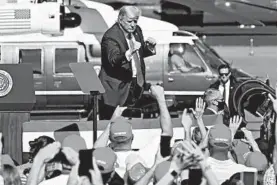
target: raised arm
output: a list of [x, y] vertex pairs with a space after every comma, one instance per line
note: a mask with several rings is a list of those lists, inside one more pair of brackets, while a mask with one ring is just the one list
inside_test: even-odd
[[158, 103], [160, 114], [160, 123], [162, 131], [162, 134], [160, 135], [167, 136], [173, 136], [173, 130], [172, 123], [171, 119], [170, 114], [167, 107], [165, 98], [164, 91], [163, 87], [156, 85], [152, 86], [151, 85], [150, 91], [151, 89], [151, 94], [155, 97]]
[[195, 105], [195, 110], [192, 109], [192, 110], [194, 117], [195, 118], [200, 129], [201, 135], [203, 140], [205, 138], [207, 133], [204, 125], [202, 117], [204, 112], [205, 106], [206, 106], [205, 103], [202, 98], [198, 97], [200, 98], [197, 98]]
[[107, 146], [109, 139], [110, 129], [111, 123], [114, 119], [122, 115], [122, 112], [128, 107], [123, 107], [117, 106], [117, 107], [114, 112], [111, 118], [111, 122], [110, 123], [109, 122], [106, 128], [102, 133], [97, 139], [95, 143], [94, 144], [94, 148], [105, 147]]

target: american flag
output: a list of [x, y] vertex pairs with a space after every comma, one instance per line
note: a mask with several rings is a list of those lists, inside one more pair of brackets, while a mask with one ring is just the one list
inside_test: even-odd
[[31, 14], [30, 9], [4, 9], [0, 10], [0, 30], [15, 29], [15, 30], [20, 29], [30, 29], [31, 27]]

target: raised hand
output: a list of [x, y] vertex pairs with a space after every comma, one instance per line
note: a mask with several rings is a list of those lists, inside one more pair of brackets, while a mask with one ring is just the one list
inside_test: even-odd
[[239, 127], [242, 122], [242, 117], [238, 116], [233, 116], [235, 117], [230, 118], [230, 122], [229, 127], [231, 129], [233, 136], [234, 136]]
[[93, 162], [92, 160], [93, 164], [93, 169], [95, 170], [90, 170], [90, 172], [92, 179], [92, 185], [103, 185], [103, 181], [101, 173], [96, 163], [96, 160], [94, 156], [93, 158]]
[[198, 147], [193, 141], [189, 142], [191, 141], [185, 141], [181, 144], [183, 144], [184, 150], [188, 152], [189, 153], [194, 156], [195, 159], [193, 159], [197, 162], [203, 161], [205, 158], [205, 156], [202, 151], [200, 147]]
[[164, 94], [164, 88], [162, 86], [156, 85], [151, 85], [150, 90], [151, 95], [153, 95], [157, 100], [159, 99], [163, 99], [163, 100], [165, 99]]
[[193, 155], [190, 153], [186, 151], [181, 149], [182, 148], [177, 148], [177, 152], [173, 157], [172, 159], [170, 168], [177, 170], [179, 172], [180, 172], [185, 169], [189, 168], [189, 167], [194, 165], [196, 163], [193, 160]]
[[186, 129], [190, 129], [193, 123], [193, 120], [191, 114], [187, 112], [187, 109], [184, 109], [181, 122], [182, 122], [183, 127]]
[[203, 117], [202, 116], [204, 112], [206, 104], [205, 104], [204, 100], [200, 97], [198, 98], [197, 99], [195, 103], [195, 110], [191, 108], [190, 110], [191, 110], [195, 118], [195, 119], [199, 119]]
[[113, 114], [111, 119], [113, 119], [121, 116], [124, 110], [128, 108], [127, 107], [123, 107], [117, 106]]
[[43, 148], [41, 149], [40, 150], [37, 155], [36, 158], [38, 158], [42, 160], [43, 160], [44, 163], [46, 163], [53, 159], [56, 155], [57, 154], [58, 154], [61, 148], [61, 143], [59, 142], [55, 142], [50, 144], [49, 144]]

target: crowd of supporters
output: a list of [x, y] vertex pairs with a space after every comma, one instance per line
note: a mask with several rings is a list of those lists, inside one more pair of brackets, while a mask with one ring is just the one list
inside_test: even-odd
[[[65, 138], [62, 143], [43, 135], [30, 143], [30, 158], [28, 163], [16, 166], [9, 157], [2, 155], [0, 184], [9, 185], [19, 185], [23, 184], [32, 185], [144, 185], [152, 184], [161, 185], [195, 185], [199, 184], [220, 185], [248, 184], [271, 185], [276, 185], [277, 164], [275, 137], [271, 137], [270, 141], [263, 145], [260, 138], [255, 139], [251, 131], [244, 127], [240, 127], [242, 120], [238, 115], [227, 119], [226, 111], [216, 110], [213, 102], [221, 99], [217, 91], [209, 89], [203, 98], [197, 98], [195, 109], [189, 110], [185, 109], [181, 119], [181, 123], [184, 129], [184, 140], [178, 141], [171, 145], [174, 133], [171, 118], [166, 104], [163, 86], [151, 86], [150, 92], [156, 99], [159, 106], [161, 134], [154, 138], [142, 149], [134, 151], [132, 147], [134, 133], [130, 120], [121, 116], [126, 107], [117, 107], [110, 122], [95, 143], [93, 148], [87, 148], [84, 139], [77, 135], [71, 135]], [[206, 128], [204, 116], [209, 110], [215, 112], [215, 120], [212, 127]], [[239, 129], [244, 135], [244, 139], [237, 139], [235, 136]], [[276, 113], [276, 100], [270, 97], [273, 102], [273, 108]], [[197, 123], [197, 127], [191, 131], [193, 123]], [[271, 118], [266, 124], [275, 124]]]

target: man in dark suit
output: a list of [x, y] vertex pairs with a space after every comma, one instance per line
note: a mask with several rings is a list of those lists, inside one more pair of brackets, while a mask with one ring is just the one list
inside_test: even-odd
[[218, 67], [219, 79], [219, 80], [214, 83], [209, 87], [211, 88], [218, 89], [221, 93], [226, 104], [229, 110], [230, 114], [230, 116], [236, 115], [237, 114], [233, 106], [232, 97], [233, 88], [235, 87], [237, 82], [235, 78], [233, 77], [231, 73], [231, 69], [229, 65], [223, 64]]
[[136, 6], [125, 6], [120, 9], [117, 23], [116, 23], [109, 29], [105, 33], [101, 42], [102, 60], [102, 68], [99, 75], [100, 80], [106, 91], [101, 98], [100, 104], [99, 115], [99, 119], [110, 119], [114, 111], [117, 106], [134, 106], [142, 94], [144, 90], [149, 90], [149, 85], [146, 84], [145, 79], [145, 67], [144, 58], [156, 54], [155, 49], [156, 41], [152, 38], [148, 38], [145, 43], [141, 28], [137, 24], [141, 12]]

